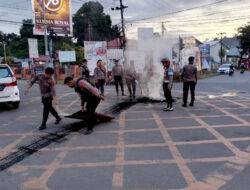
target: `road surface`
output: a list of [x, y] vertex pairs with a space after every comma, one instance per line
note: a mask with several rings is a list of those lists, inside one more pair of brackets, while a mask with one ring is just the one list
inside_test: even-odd
[[[32, 189], [49, 190], [107, 190], [111, 189], [120, 190], [153, 190], [179, 189], [200, 190], [210, 189], [233, 190], [249, 190], [250, 184], [250, 82], [250, 72], [243, 75], [236, 73], [234, 77], [220, 76], [199, 81], [197, 88], [197, 100], [194, 108], [181, 108], [181, 84], [175, 84], [174, 95], [177, 99], [174, 112], [168, 113], [162, 111], [165, 103], [155, 103], [137, 104], [126, 110], [121, 111], [113, 122], [99, 125], [95, 127], [95, 132], [89, 136], [83, 136], [84, 129], [76, 131], [70, 129], [84, 125], [74, 120], [66, 119], [58, 126], [53, 125], [53, 118], [49, 120], [48, 128], [42, 132], [37, 130], [41, 122], [41, 115], [42, 109], [38, 90], [35, 86], [28, 97], [22, 96], [22, 101], [18, 110], [14, 110], [6, 106], [1, 106], [0, 111], [0, 165], [0, 189], [10, 190], [23, 189], [28, 190]], [[61, 104], [57, 108], [61, 114], [72, 113], [79, 110], [80, 102], [76, 94], [70, 89], [58, 84], [57, 89]], [[108, 87], [108, 98], [98, 110], [103, 112], [112, 105], [123, 100], [114, 96], [114, 88]], [[22, 95], [25, 83], [20, 81], [19, 85]], [[37, 149], [26, 149], [31, 145]]]

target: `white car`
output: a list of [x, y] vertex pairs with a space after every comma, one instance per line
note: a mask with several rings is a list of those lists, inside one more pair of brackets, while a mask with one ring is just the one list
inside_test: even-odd
[[8, 65], [4, 64], [0, 64], [0, 103], [11, 103], [16, 110], [19, 106], [20, 100], [20, 95], [19, 90], [17, 84], [17, 80], [14, 76], [14, 74], [10, 67]]
[[217, 71], [218, 73], [223, 74], [229, 74], [231, 64], [224, 64], [222, 65], [221, 65]]

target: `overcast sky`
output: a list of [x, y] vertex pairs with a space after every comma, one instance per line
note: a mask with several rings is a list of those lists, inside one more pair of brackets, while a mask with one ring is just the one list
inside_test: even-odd
[[[237, 28], [245, 24], [250, 21], [250, 0], [190, 0], [123, 0], [125, 5], [130, 6], [125, 12], [127, 34], [129, 38], [136, 38], [136, 32], [138, 27], [154, 27], [156, 32], [161, 32], [162, 22], [163, 22], [166, 29], [166, 33], [180, 35], [193, 35], [201, 40], [216, 37], [218, 32], [226, 32], [228, 36], [232, 36], [236, 33]], [[20, 25], [1, 22], [1, 20], [22, 21], [23, 19], [32, 18], [31, 0], [11, 0], [5, 1], [1, 0], [0, 5], [0, 31], [9, 32], [19, 32]], [[120, 14], [116, 11], [111, 11], [110, 7], [119, 5], [119, 0], [99, 0], [99, 2], [103, 4], [106, 13], [112, 16], [113, 25], [120, 22]], [[72, 0], [72, 13], [74, 14], [83, 3], [88, 1], [86, 0]], [[152, 19], [142, 20], [145, 18], [150, 18]]]

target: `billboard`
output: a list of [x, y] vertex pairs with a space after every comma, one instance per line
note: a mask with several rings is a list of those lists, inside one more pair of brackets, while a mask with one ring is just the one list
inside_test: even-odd
[[107, 63], [107, 42], [105, 41], [84, 41], [84, 52], [85, 57], [88, 61], [88, 65], [91, 75], [93, 75], [96, 64], [98, 60], [102, 60], [103, 62]]
[[121, 49], [110, 49], [108, 50], [107, 51], [107, 58], [111, 60], [114, 59], [120, 60], [123, 59], [124, 55], [123, 57], [123, 50]]
[[201, 53], [201, 59], [202, 65], [202, 69], [206, 69], [210, 70], [211, 68], [210, 53], [210, 45], [208, 44], [203, 44], [199, 46]]
[[59, 36], [72, 36], [72, 25], [71, 4], [71, 0], [32, 0], [32, 4], [34, 13], [34, 35], [44, 35], [44, 33], [45, 23], [47, 26], [47, 33], [49, 33], [51, 29], [52, 30]]
[[76, 55], [75, 51], [59, 51], [58, 53], [59, 57], [59, 61], [62, 63], [69, 62], [76, 62]]
[[38, 48], [38, 43], [37, 39], [30, 38], [28, 39], [29, 51], [29, 57], [32, 58], [37, 58], [39, 57]]

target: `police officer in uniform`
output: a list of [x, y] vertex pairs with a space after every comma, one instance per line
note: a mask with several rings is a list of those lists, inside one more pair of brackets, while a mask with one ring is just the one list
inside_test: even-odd
[[101, 100], [104, 100], [104, 97], [101, 95], [100, 94], [97, 88], [93, 87], [88, 81], [82, 78], [81, 78], [76, 81], [71, 77], [66, 77], [64, 81], [64, 84], [71, 88], [74, 88], [75, 90], [79, 95], [81, 99], [81, 109], [83, 112], [86, 111], [88, 122], [87, 130], [84, 135], [88, 135], [92, 133], [93, 132], [93, 128], [96, 122], [95, 111]]

